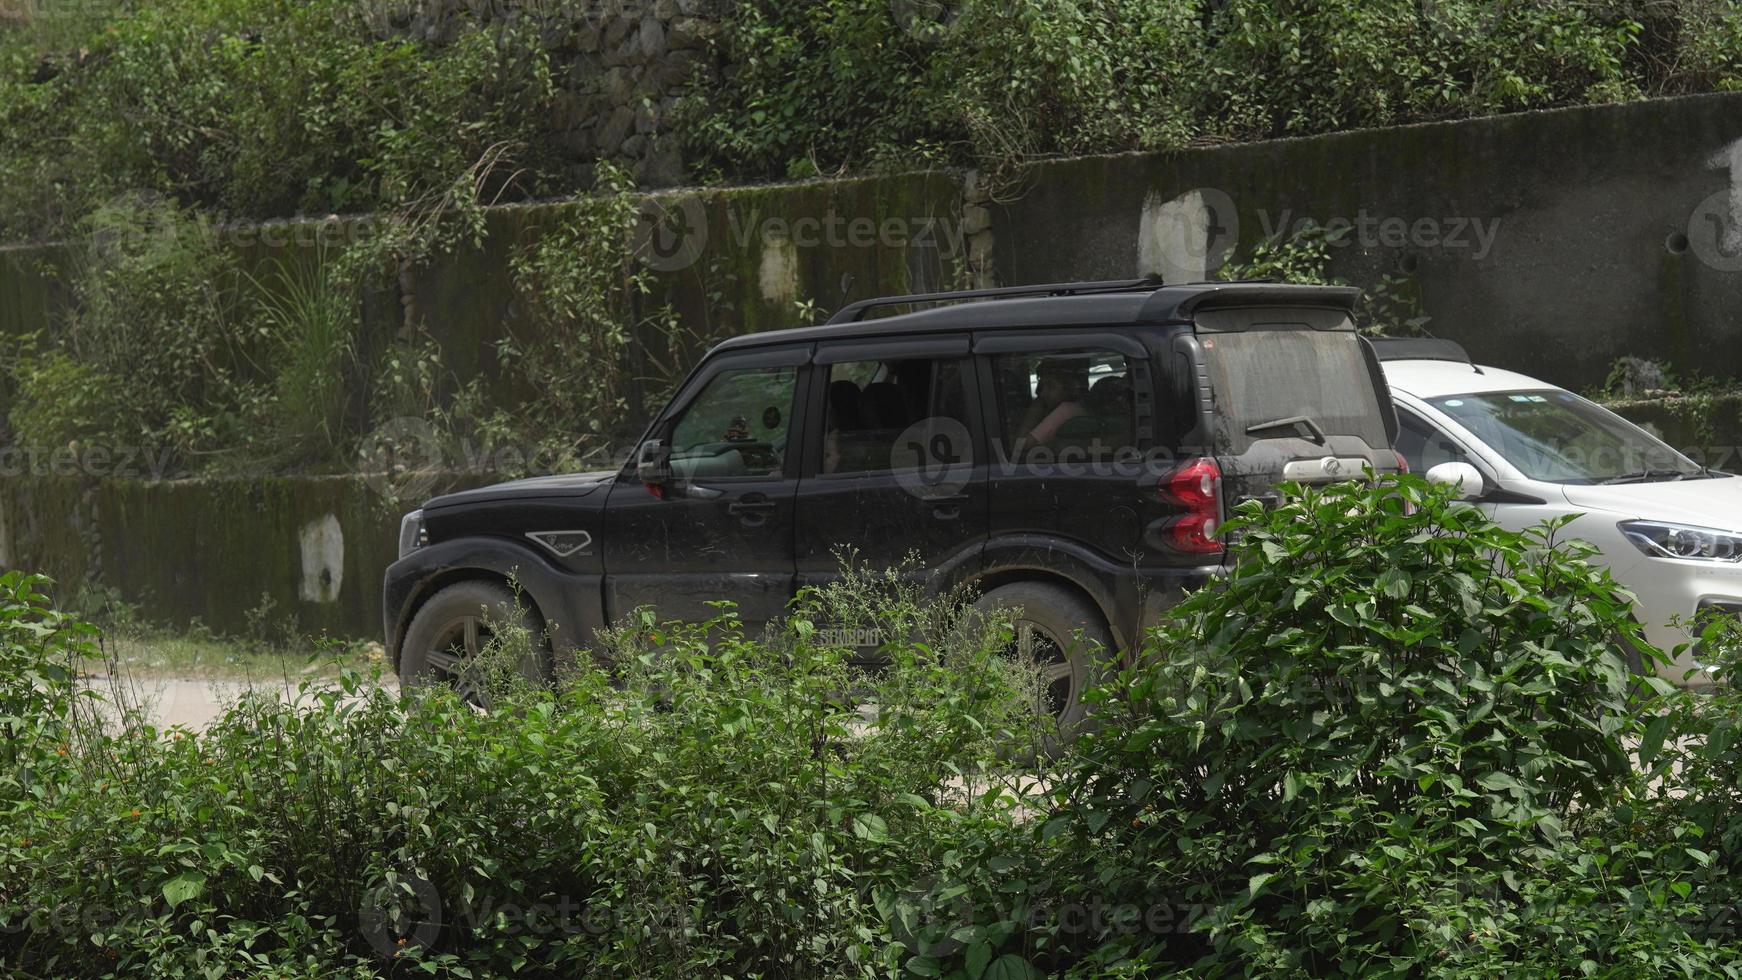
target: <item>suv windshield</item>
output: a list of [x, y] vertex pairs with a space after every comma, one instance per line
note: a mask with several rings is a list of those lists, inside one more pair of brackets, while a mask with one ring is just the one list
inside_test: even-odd
[[1575, 484], [1683, 479], [1705, 475], [1702, 468], [1658, 439], [1624, 419], [1569, 392], [1549, 389], [1460, 395], [1430, 400], [1432, 405], [1462, 425], [1529, 478], [1545, 482]]
[[[1203, 344], [1214, 381], [1221, 432], [1239, 453], [1258, 440], [1311, 433], [1359, 437], [1371, 447], [1386, 447], [1389, 441], [1374, 379], [1355, 333], [1348, 330], [1327, 331], [1298, 329], [1256, 329], [1205, 335]], [[1299, 419], [1306, 423], [1274, 425]]]

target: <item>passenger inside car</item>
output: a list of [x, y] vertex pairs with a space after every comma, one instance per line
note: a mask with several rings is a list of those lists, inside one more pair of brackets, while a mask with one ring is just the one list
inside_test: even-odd
[[1038, 387], [1035, 400], [1024, 415], [1016, 445], [1019, 452], [1029, 446], [1052, 444], [1065, 424], [1085, 414], [1088, 410], [1084, 402], [1088, 392], [1087, 366], [1078, 359], [1054, 359], [1041, 362], [1038, 369]]

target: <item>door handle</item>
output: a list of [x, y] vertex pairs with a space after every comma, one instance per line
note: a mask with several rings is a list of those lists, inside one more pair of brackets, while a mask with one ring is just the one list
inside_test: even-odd
[[766, 522], [768, 513], [776, 509], [779, 505], [762, 493], [750, 493], [728, 505], [728, 512], [739, 519], [742, 524], [749, 527], [759, 526]]
[[925, 498], [927, 503], [931, 505], [931, 513], [934, 519], [949, 521], [960, 519], [962, 512], [962, 506], [972, 499], [970, 495], [964, 493]]
[[762, 494], [748, 494], [728, 506], [728, 511], [735, 515], [763, 513], [776, 509], [777, 504]]

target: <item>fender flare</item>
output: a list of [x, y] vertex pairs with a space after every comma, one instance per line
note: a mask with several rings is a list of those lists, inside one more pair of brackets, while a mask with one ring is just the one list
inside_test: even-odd
[[559, 661], [577, 649], [603, 624], [602, 579], [599, 574], [576, 574], [554, 567], [544, 555], [517, 542], [499, 538], [469, 537], [422, 547], [391, 565], [384, 576], [383, 609], [385, 643], [390, 660], [397, 668], [401, 642], [416, 611], [442, 587], [469, 579], [484, 578], [511, 582], [527, 596], [545, 626], [553, 651]]

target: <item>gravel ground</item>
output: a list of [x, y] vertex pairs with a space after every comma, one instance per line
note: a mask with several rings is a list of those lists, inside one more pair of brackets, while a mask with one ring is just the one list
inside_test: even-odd
[[[156, 676], [136, 676], [123, 679], [87, 677], [87, 685], [105, 696], [111, 706], [117, 702], [142, 705], [155, 724], [164, 728], [178, 726], [197, 730], [205, 728], [244, 692], [251, 690], [270, 692], [287, 700], [295, 693], [283, 680], [254, 682], [245, 680]], [[382, 678], [382, 687], [389, 690], [397, 689], [396, 679], [389, 675]]]

